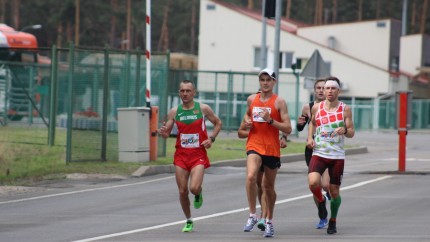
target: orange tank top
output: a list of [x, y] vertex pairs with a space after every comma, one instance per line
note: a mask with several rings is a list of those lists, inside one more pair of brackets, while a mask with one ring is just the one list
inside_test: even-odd
[[256, 95], [248, 110], [251, 116], [253, 123], [247, 141], [246, 150], [248, 151], [253, 150], [258, 153], [262, 155], [269, 156], [280, 157], [280, 151], [279, 130], [271, 125], [265, 121], [258, 115], [262, 108], [268, 108], [271, 118], [276, 121], [281, 122], [281, 117], [279, 112], [275, 106], [275, 102], [278, 96], [274, 93], [268, 101], [264, 102], [260, 101], [260, 94], [256, 94]]

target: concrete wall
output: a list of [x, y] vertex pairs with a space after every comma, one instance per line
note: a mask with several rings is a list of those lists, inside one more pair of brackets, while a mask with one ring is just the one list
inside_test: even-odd
[[381, 20], [377, 21], [370, 21], [329, 25], [306, 27], [298, 28], [297, 35], [301, 36], [325, 46], [334, 48], [333, 49], [369, 63], [383, 69], [388, 69], [390, 64], [389, 55], [390, 57], [390, 41], [392, 20]]
[[414, 35], [401, 36], [400, 59], [400, 64], [401, 70], [409, 74], [414, 75], [418, 73], [417, 68], [421, 66], [422, 58], [421, 54], [423, 45], [423, 38], [421, 34]]

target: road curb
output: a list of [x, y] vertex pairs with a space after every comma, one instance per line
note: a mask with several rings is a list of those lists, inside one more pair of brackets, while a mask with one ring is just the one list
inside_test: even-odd
[[139, 168], [134, 172], [133, 171], [132, 177], [138, 177], [147, 176], [165, 173], [174, 173], [175, 171], [174, 166], [172, 165], [158, 165], [156, 166], [142, 166]]
[[[174, 173], [175, 169], [173, 165], [160, 165], [158, 166], [142, 166], [135, 171], [132, 175], [134, 177], [138, 177], [147, 176], [165, 173]], [[227, 160], [212, 162], [210, 166], [217, 167], [229, 166], [234, 167], [242, 167], [246, 166], [246, 159], [236, 159], [232, 160]], [[281, 156], [281, 163], [285, 163], [305, 160], [304, 154], [291, 154], [289, 155], [285, 155]], [[346, 155], [363, 154], [368, 153], [368, 149], [364, 146], [357, 147], [351, 148], [346, 149]]]

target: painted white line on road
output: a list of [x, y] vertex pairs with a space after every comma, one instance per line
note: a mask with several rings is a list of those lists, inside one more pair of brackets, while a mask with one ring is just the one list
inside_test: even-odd
[[348, 186], [343, 188], [340, 189], [342, 190], [347, 190], [355, 188], [366, 185], [372, 183], [384, 180], [393, 177], [391, 176], [382, 176], [384, 177], [380, 177], [375, 179], [370, 180], [357, 183], [353, 185]]
[[[72, 242], [87, 242], [105, 239], [126, 235], [157, 229], [175, 225], [183, 224], [185, 220], [180, 220], [182, 221], [178, 221], [154, 226], [138, 229], [116, 233], [90, 238], [78, 240]], [[194, 218], [195, 221], [207, 219], [237, 213], [247, 211], [248, 207], [242, 208], [208, 215]], [[366, 181], [360, 182], [340, 189], [343, 190], [347, 190], [355, 188], [366, 185], [372, 183], [384, 180], [393, 177], [391, 176], [384, 176], [378, 178]], [[302, 199], [307, 198], [312, 196], [312, 194], [307, 194], [309, 195], [305, 195], [287, 199], [277, 201], [276, 204], [280, 204]]]
[[22, 202], [41, 199], [56, 197], [70, 195], [88, 192], [98, 191], [103, 190], [112, 189], [131, 186], [139, 185], [156, 182], [160, 181], [174, 178], [174, 176], [168, 176], [170, 177], [166, 177], [152, 180], [135, 183], [119, 185], [103, 187], [98, 188], [88, 189], [70, 192], [52, 194], [48, 195], [32, 197], [28, 198], [13, 200], [0, 202], [0, 206], [2, 204], [6, 204]]
[[[426, 162], [430, 162], [430, 159], [422, 158], [406, 158], [406, 161], [413, 161]], [[382, 161], [398, 161], [399, 158], [397, 157], [398, 158], [393, 158], [379, 159]]]

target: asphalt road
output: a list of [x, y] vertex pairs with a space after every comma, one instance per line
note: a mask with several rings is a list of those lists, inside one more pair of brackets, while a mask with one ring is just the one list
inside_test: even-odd
[[[251, 241], [264, 239], [261, 231], [243, 232], [243, 227], [248, 215], [245, 188], [245, 167], [212, 167], [207, 171], [204, 184], [204, 203], [201, 209], [192, 211], [195, 222], [195, 231], [191, 233], [181, 233], [184, 219], [178, 200], [177, 188], [172, 174], [165, 174], [121, 180], [80, 180], [48, 184], [11, 194], [0, 195], [0, 241], [138, 241]], [[325, 230], [316, 230], [313, 225], [317, 222], [317, 211], [307, 187], [305, 162], [284, 163], [279, 173], [276, 186], [278, 195], [274, 221], [275, 229], [275, 237], [268, 240], [297, 241], [318, 241], [325, 240], [348, 241], [430, 241], [429, 217], [430, 191], [430, 161], [428, 149], [429, 132], [412, 132], [408, 135], [406, 172], [398, 172], [397, 134], [393, 132], [383, 133], [357, 133], [357, 138], [347, 141], [352, 144], [367, 145], [369, 153], [347, 156], [344, 178], [341, 191], [342, 203], [338, 217], [338, 234], [328, 235]]]

